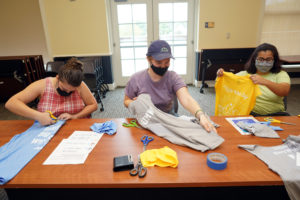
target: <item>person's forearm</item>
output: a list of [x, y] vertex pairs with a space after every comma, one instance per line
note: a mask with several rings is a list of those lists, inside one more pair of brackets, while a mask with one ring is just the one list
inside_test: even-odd
[[20, 101], [17, 99], [11, 99], [6, 102], [5, 107], [10, 111], [16, 114], [30, 119], [37, 120], [38, 120], [41, 113], [38, 111], [29, 107], [24, 103]]
[[289, 92], [289, 85], [287, 84], [277, 83], [271, 82], [273, 81], [266, 80], [264, 84], [267, 87], [274, 93], [279, 96], [287, 96]]
[[197, 111], [197, 115], [203, 112], [199, 104], [192, 98], [186, 98], [181, 102], [180, 102], [185, 109], [187, 110], [194, 116], [198, 118], [197, 116], [195, 116], [195, 115]]
[[198, 114], [202, 110], [200, 106], [189, 93], [186, 87], [182, 87], [184, 88], [180, 88], [176, 93], [178, 99], [182, 106], [194, 116], [197, 117], [196, 115], [198, 110]]
[[182, 99], [181, 103], [186, 110], [187, 110], [194, 116], [198, 119], [199, 119], [201, 126], [204, 127], [205, 130], [209, 132], [212, 131], [216, 132], [217, 134], [217, 131], [209, 121], [207, 117], [203, 111], [198, 103], [189, 95]]
[[91, 104], [93, 105], [88, 105], [83, 108], [80, 112], [73, 115], [73, 118], [76, 119], [83, 118], [88, 116], [92, 113], [97, 110], [98, 107], [97, 104]]

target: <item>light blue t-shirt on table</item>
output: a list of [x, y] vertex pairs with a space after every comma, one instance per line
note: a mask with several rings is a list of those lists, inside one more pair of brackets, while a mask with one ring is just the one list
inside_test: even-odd
[[125, 95], [132, 99], [139, 96], [141, 94], [148, 94], [151, 96], [151, 100], [156, 107], [165, 112], [170, 112], [173, 106], [173, 101], [176, 95], [176, 92], [181, 88], [186, 86], [183, 80], [176, 72], [172, 71], [167, 71], [164, 75], [160, 81], [154, 82], [151, 78], [148, 73], [148, 69], [135, 73], [130, 79], [125, 89]]
[[17, 175], [22, 168], [37, 154], [39, 153], [55, 134], [66, 121], [60, 120], [52, 125], [47, 126], [43, 126], [36, 121], [34, 123], [31, 127], [24, 132], [14, 136], [9, 142], [0, 147], [0, 185], [3, 185]]

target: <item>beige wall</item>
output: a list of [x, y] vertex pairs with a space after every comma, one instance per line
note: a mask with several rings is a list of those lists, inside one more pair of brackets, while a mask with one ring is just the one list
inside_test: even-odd
[[[198, 47], [196, 47], [197, 52], [201, 49], [226, 48], [231, 48], [254, 47], [258, 44], [261, 28], [261, 20], [263, 15], [264, 7], [264, 0], [199, 0], [200, 2], [199, 20], [198, 37]], [[215, 22], [215, 28], [204, 28], [205, 22]]]
[[278, 49], [280, 55], [300, 55], [300, 0], [287, 0], [283, 1], [269, 0], [265, 8], [265, 13], [263, 21], [263, 25], [261, 37], [261, 42], [267, 42], [275, 45]]
[[49, 61], [44, 33], [38, 0], [1, 0], [0, 3], [0, 56], [30, 55], [36, 55], [34, 54], [42, 55], [45, 62]]
[[[92, 55], [107, 55], [111, 54], [111, 49], [109, 45], [109, 37], [107, 26], [107, 17], [105, 0], [76, 0], [74, 1], [66, 0], [0, 0], [0, 55], [43, 54], [44, 60], [49, 61], [48, 53], [49, 51], [49, 56]], [[197, 50], [204, 48], [227, 48], [250, 47], [256, 46], [259, 41], [262, 13], [264, 9], [264, 0], [199, 0], [200, 11], [199, 15], [198, 44]], [[215, 28], [208, 29], [204, 28], [205, 21], [211, 21], [215, 22]], [[47, 53], [46, 40], [48, 43], [48, 51]], [[227, 39], [228, 32], [231, 36]], [[43, 25], [41, 13], [43, 17]], [[41, 11], [39, 6], [40, 1]]]
[[42, 13], [44, 17], [44, 26], [47, 33], [47, 37], [50, 54], [54, 57], [59, 56], [73, 56], [96, 55], [110, 55], [109, 39], [107, 25], [107, 21], [105, 0], [77, 0], [73, 1], [67, 0], [40, 0]]

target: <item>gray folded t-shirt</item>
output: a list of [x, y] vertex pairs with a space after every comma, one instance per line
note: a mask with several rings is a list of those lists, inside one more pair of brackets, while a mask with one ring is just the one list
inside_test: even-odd
[[216, 132], [212, 131], [209, 133], [200, 125], [174, 116], [164, 112], [156, 108], [153, 104], [149, 95], [147, 94], [140, 94], [136, 100], [129, 104], [129, 111], [134, 115], [141, 126], [150, 130], [155, 134], [166, 139], [171, 142], [182, 146], [186, 146], [203, 152], [207, 150], [216, 148], [223, 143], [224, 139], [217, 134]]

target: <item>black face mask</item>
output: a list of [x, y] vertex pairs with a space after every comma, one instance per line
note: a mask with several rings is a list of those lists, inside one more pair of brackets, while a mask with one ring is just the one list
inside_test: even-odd
[[165, 74], [169, 67], [161, 68], [162, 67], [157, 67], [152, 64], [151, 67], [152, 69], [157, 75], [162, 76]]
[[69, 92], [69, 93], [62, 90], [58, 87], [57, 89], [56, 89], [59, 95], [63, 96], [67, 97], [65, 96], [70, 96], [72, 92], [73, 91]]

